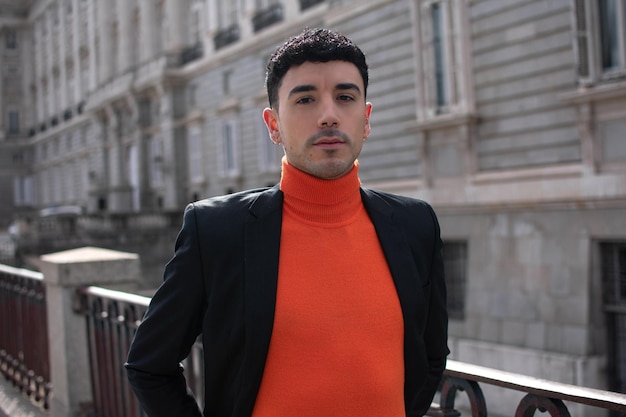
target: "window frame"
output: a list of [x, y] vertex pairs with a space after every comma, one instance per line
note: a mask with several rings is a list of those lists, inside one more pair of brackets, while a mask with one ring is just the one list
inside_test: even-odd
[[[224, 178], [237, 178], [240, 174], [240, 165], [239, 138], [237, 122], [234, 118], [221, 120], [217, 127], [218, 130], [217, 135], [219, 142], [218, 162], [220, 170], [220, 176]], [[227, 128], [231, 135], [226, 135]]]
[[203, 182], [205, 177], [203, 169], [203, 156], [202, 129], [200, 125], [194, 122], [187, 127], [188, 143], [188, 149], [189, 161], [188, 170], [189, 180], [191, 184], [198, 184]]
[[617, 9], [614, 15], [617, 33], [616, 38], [617, 43], [616, 48], [619, 61], [617, 68], [604, 69], [602, 56], [603, 44], [601, 13], [599, 0], [572, 0], [573, 18], [573, 24], [576, 36], [576, 41], [574, 45], [577, 62], [579, 82], [584, 85], [590, 85], [614, 80], [618, 78], [626, 78], [626, 0], [603, 0], [606, 1], [614, 1]]
[[35, 193], [34, 180], [31, 175], [18, 175], [13, 178], [14, 202], [15, 206], [21, 207], [34, 205], [35, 201]]
[[442, 252], [447, 290], [447, 307], [449, 318], [457, 320], [464, 320], [466, 317], [466, 304], [468, 280], [469, 250], [469, 244], [467, 240], [457, 239], [445, 239]]
[[281, 162], [283, 153], [282, 150], [282, 146], [278, 145], [271, 141], [271, 139], [263, 118], [260, 115], [257, 119], [257, 124], [256, 128], [257, 130], [258, 152], [258, 157], [260, 172], [263, 173], [275, 173], [281, 171]]
[[[475, 110], [471, 58], [470, 36], [467, 5], [465, 1], [443, 0], [412, 0], [411, 11], [413, 21], [414, 39], [416, 47], [415, 60], [416, 67], [417, 115], [418, 123], [452, 115], [474, 114]], [[441, 25], [439, 37], [435, 37], [435, 28], [433, 24], [433, 10], [438, 10]], [[441, 42], [438, 48], [436, 40]], [[438, 63], [442, 68], [436, 68]]]
[[164, 186], [165, 182], [164, 173], [164, 148], [163, 139], [160, 134], [155, 134], [150, 137], [150, 184], [152, 189], [157, 189]]
[[17, 44], [17, 31], [15, 28], [7, 27], [4, 29], [5, 47], [5, 48], [9, 50], [13, 50], [17, 49], [18, 45]]
[[19, 111], [12, 109], [7, 112], [7, 130], [8, 134], [19, 134], [20, 132]]

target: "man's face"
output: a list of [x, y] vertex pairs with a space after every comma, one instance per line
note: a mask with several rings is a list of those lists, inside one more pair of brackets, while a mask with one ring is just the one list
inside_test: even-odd
[[326, 63], [306, 62], [299, 66], [290, 68], [283, 78], [278, 91], [278, 109], [265, 109], [263, 115], [271, 137], [272, 141], [283, 146], [288, 163], [302, 171], [319, 178], [326, 179], [338, 178], [349, 172], [361, 150], [363, 142], [369, 135], [370, 131], [369, 117], [371, 112], [371, 103], [365, 103], [363, 80], [355, 64], [344, 61], [331, 61]]

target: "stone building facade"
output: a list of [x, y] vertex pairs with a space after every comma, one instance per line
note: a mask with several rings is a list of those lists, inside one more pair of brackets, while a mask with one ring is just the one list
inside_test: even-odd
[[260, 113], [267, 104], [263, 83], [265, 61], [278, 44], [305, 27], [327, 26], [345, 32], [365, 50], [371, 69], [372, 133], [360, 158], [363, 184], [428, 200], [440, 215], [449, 280], [451, 353], [455, 359], [577, 384], [626, 391], [626, 35], [626, 0], [39, 0], [23, 2], [4, 0], [0, 1], [2, 96], [0, 187], [3, 218], [34, 210], [74, 207], [87, 214], [181, 212], [187, 202], [208, 196], [276, 183], [279, 178], [279, 148], [270, 144]]

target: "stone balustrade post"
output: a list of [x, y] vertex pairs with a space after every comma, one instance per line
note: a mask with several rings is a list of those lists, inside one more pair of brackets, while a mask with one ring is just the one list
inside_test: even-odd
[[87, 333], [85, 317], [76, 313], [74, 309], [77, 287], [94, 286], [127, 291], [135, 289], [140, 279], [140, 264], [139, 255], [93, 247], [82, 248], [44, 255], [39, 258], [39, 267], [44, 276], [46, 288], [50, 363], [51, 381], [53, 393], [50, 405], [50, 417], [78, 417], [86, 410], [90, 409], [93, 401], [92, 395]]

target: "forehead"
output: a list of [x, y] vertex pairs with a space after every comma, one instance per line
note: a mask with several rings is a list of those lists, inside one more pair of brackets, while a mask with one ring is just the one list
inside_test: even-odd
[[364, 88], [363, 81], [358, 68], [352, 63], [345, 61], [330, 61], [328, 62], [306, 62], [300, 65], [291, 67], [286, 73], [283, 78], [279, 90], [279, 97], [285, 97], [295, 87], [303, 85], [309, 85], [319, 89], [333, 89], [342, 84], [349, 83], [356, 84], [362, 92]]

